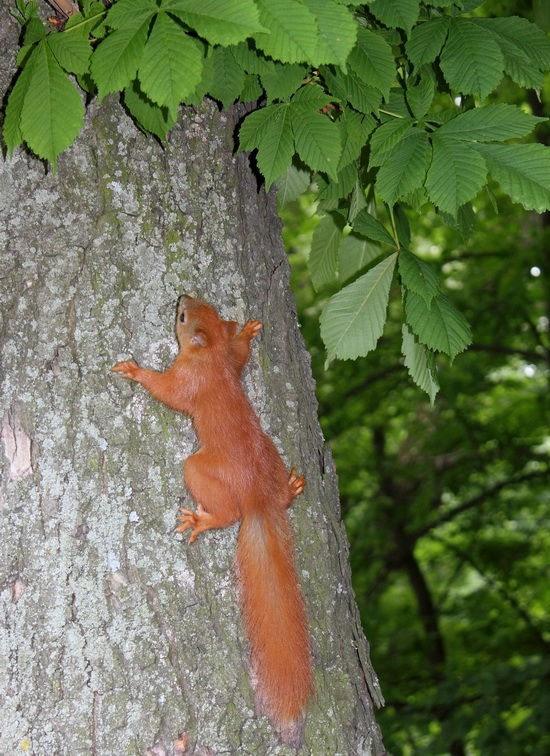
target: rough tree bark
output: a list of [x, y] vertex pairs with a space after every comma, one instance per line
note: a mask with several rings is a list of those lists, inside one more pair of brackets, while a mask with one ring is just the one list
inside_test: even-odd
[[[309, 487], [293, 506], [299, 568], [310, 616], [317, 692], [306, 718], [304, 754], [379, 754], [384, 752], [372, 707], [382, 701], [351, 591], [346, 538], [339, 514], [334, 466], [319, 429], [309, 363], [297, 325], [274, 200], [259, 189], [246, 157], [232, 155], [236, 113], [220, 113], [212, 103], [184, 112], [166, 149], [139, 133], [113, 98], [90, 108], [85, 129], [74, 148], [60, 158], [57, 174], [21, 150], [0, 165], [1, 418], [3, 453], [0, 457], [0, 752], [48, 756], [88, 754], [287, 753], [265, 718], [255, 714], [233, 572], [237, 527], [203, 536], [190, 548], [173, 532], [178, 505], [192, 504], [182, 486], [181, 463], [196, 443], [191, 425], [109, 371], [113, 362], [133, 355], [143, 365], [160, 368], [172, 361], [176, 348], [173, 327], [177, 294], [194, 292], [217, 304], [223, 317], [244, 321], [251, 316], [265, 323], [244, 378], [248, 394], [287, 462], [306, 474]], [[18, 28], [6, 13], [10, 3], [0, 2], [0, 87], [5, 94], [13, 74]]]

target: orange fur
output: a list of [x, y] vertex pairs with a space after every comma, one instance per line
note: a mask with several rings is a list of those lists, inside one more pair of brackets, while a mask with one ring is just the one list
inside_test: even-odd
[[282, 733], [295, 727], [313, 691], [307, 619], [296, 573], [292, 532], [286, 511], [295, 497], [304, 491], [305, 481], [293, 468], [289, 476], [271, 439], [264, 433], [240, 383], [240, 376], [249, 356], [251, 341], [263, 327], [258, 321], [248, 321], [238, 334], [236, 322], [222, 320], [212, 305], [183, 295], [178, 303], [176, 328], [180, 350], [174, 364], [163, 373], [143, 369], [131, 361], [119, 362], [112, 370], [141, 384], [156, 398], [172, 408], [191, 415], [201, 446], [184, 464], [185, 483], [197, 504], [197, 511], [180, 509], [178, 531], [191, 529], [190, 544], [202, 531], [229, 526], [241, 518], [242, 524], [238, 538], [237, 563], [244, 623], [251, 649], [252, 666], [259, 682], [259, 698], [267, 708], [273, 722]]

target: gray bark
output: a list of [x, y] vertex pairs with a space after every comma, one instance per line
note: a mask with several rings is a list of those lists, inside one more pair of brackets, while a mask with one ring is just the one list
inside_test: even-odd
[[[359, 621], [350, 582], [347, 541], [339, 515], [336, 474], [317, 422], [313, 382], [289, 287], [288, 270], [272, 196], [259, 189], [246, 157], [232, 155], [236, 112], [221, 113], [212, 103], [184, 111], [166, 149], [139, 133], [113, 97], [89, 108], [86, 126], [76, 145], [60, 158], [56, 174], [21, 150], [0, 165], [0, 412], [3, 452], [0, 456], [0, 754], [27, 752], [38, 756], [202, 753], [283, 754], [292, 750], [281, 744], [266, 718], [255, 713], [233, 571], [237, 527], [202, 535], [190, 548], [174, 530], [178, 505], [193, 505], [183, 487], [180, 464], [197, 443], [189, 420], [154, 402], [144, 391], [109, 372], [116, 360], [133, 357], [142, 365], [162, 370], [177, 353], [173, 325], [177, 295], [192, 292], [216, 304], [223, 316], [243, 323], [249, 316], [265, 323], [245, 375], [246, 391], [287, 463], [307, 475], [307, 490], [292, 506], [300, 571], [310, 619], [317, 690], [306, 717], [303, 754], [380, 754], [384, 751], [372, 710], [382, 700]], [[0, 30], [0, 87], [4, 93], [13, 74], [18, 29], [5, 6]]]

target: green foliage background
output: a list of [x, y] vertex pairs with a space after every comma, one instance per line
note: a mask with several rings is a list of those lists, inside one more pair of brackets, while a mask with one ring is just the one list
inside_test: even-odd
[[[442, 289], [472, 324], [473, 345], [452, 364], [437, 367], [441, 392], [432, 408], [408, 379], [406, 367], [394, 358], [402, 337], [398, 314], [403, 304], [395, 281], [389, 291], [389, 319], [375, 352], [352, 363], [336, 361], [327, 368], [317, 320], [325, 302], [334, 293], [334, 283], [315, 293], [306, 268], [318, 221], [309, 198], [287, 206], [283, 214], [303, 332], [312, 354], [323, 428], [334, 452], [339, 472], [343, 511], [351, 543], [354, 586], [387, 706], [377, 714], [388, 750], [393, 754], [541, 755], [550, 753], [549, 687], [550, 663], [550, 431], [550, 341], [550, 214], [525, 213], [496, 190], [494, 198], [482, 195], [473, 202], [478, 226], [467, 242], [432, 212], [414, 217], [412, 246], [437, 272]], [[505, 86], [499, 96], [544, 110], [532, 96]], [[498, 203], [499, 215], [494, 217], [493, 199]]]
[[[354, 585], [374, 663], [388, 705], [377, 714], [388, 750], [394, 754], [545, 754], [550, 752], [550, 725], [547, 714], [550, 703], [550, 564], [550, 427], [548, 315], [550, 311], [550, 222], [519, 211], [499, 197], [501, 212], [496, 222], [483, 202], [476, 209], [483, 223], [468, 245], [428, 214], [416, 232], [416, 243], [439, 270], [443, 290], [449, 290], [473, 325], [473, 347], [439, 374], [442, 392], [432, 408], [409, 382], [405, 366], [395, 363], [395, 352], [401, 336], [399, 325], [388, 324], [374, 354], [353, 363], [336, 361], [325, 371], [323, 346], [319, 336], [318, 313], [322, 303], [312, 289], [304, 266], [311, 219], [297, 221], [288, 210], [286, 229], [303, 332], [312, 354], [323, 428], [333, 448], [339, 474], [343, 513], [351, 543]], [[398, 289], [390, 292], [390, 310], [401, 307]], [[538, 265], [543, 273], [536, 278], [529, 272]]]

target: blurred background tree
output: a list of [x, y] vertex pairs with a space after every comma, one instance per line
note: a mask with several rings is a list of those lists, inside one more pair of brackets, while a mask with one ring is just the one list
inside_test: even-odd
[[[390, 299], [390, 319], [374, 354], [354, 362], [335, 361], [326, 370], [318, 320], [323, 305], [337, 287], [314, 294], [306, 266], [312, 231], [317, 223], [311, 199], [306, 197], [284, 209], [286, 245], [290, 253], [302, 329], [312, 355], [323, 427], [337, 460], [344, 517], [351, 543], [355, 590], [387, 705], [378, 716], [388, 750], [394, 754], [550, 754], [550, 627], [548, 611], [550, 604], [550, 403], [548, 387], [550, 376], [550, 214], [526, 213], [495, 190], [476, 199], [476, 229], [468, 240], [441, 224], [436, 214], [409, 215], [416, 250], [438, 268], [443, 287], [473, 326], [474, 344], [451, 365], [442, 359], [437, 368], [442, 390], [433, 407], [419, 388], [414, 387], [402, 362], [398, 361], [401, 338], [400, 318], [391, 316], [402, 304], [396, 283]], [[481, 15], [522, 15], [550, 29], [549, 3], [496, 1], [483, 4]], [[503, 101], [514, 102], [533, 114], [550, 116], [549, 108], [532, 93], [514, 87], [501, 92]], [[549, 143], [546, 123], [535, 132], [538, 141]]]

